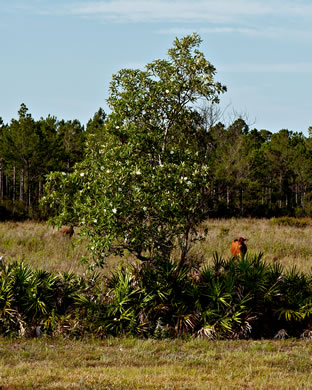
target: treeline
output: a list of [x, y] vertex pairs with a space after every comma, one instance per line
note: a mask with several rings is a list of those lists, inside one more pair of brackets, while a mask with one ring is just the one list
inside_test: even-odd
[[294, 132], [284, 129], [276, 133], [265, 130], [250, 129], [243, 119], [236, 119], [227, 129], [221, 122], [211, 127], [207, 133], [210, 143], [209, 162], [212, 170], [213, 182], [211, 190], [214, 201], [213, 208], [215, 216], [247, 216], [264, 217], [283, 216], [287, 215], [300, 217], [312, 215], [311, 191], [312, 185], [312, 149], [311, 126], [309, 130], [309, 137], [305, 137], [301, 132]]
[[75, 164], [82, 159], [87, 131], [93, 128], [96, 119], [100, 124], [105, 115], [101, 108], [94, 117], [94, 121], [90, 121], [85, 128], [77, 119], [68, 121], [60, 120], [53, 116], [41, 118], [37, 121], [31, 116], [25, 104], [21, 104], [18, 114], [18, 119], [12, 119], [10, 124], [4, 124], [0, 116], [0, 219], [46, 218], [46, 211], [39, 208], [39, 202], [43, 195], [43, 187], [45, 180], [45, 175], [53, 171], [70, 172]]
[[[211, 202], [211, 217], [249, 216], [258, 217], [269, 217], [286, 215], [293, 216], [312, 216], [312, 140], [311, 136], [312, 128], [309, 128], [309, 136], [283, 129], [276, 133], [265, 130], [251, 129], [241, 117], [228, 126], [215, 120], [211, 122], [212, 116], [209, 109], [200, 124], [198, 131], [202, 132], [202, 147], [206, 149], [207, 163], [211, 171], [211, 186], [208, 191]], [[52, 116], [35, 121], [23, 103], [18, 112], [18, 118], [11, 120], [10, 124], [4, 124], [0, 117], [0, 219], [16, 218], [47, 218], [46, 211], [39, 208], [39, 203], [42, 196], [46, 173], [54, 171], [70, 172], [75, 164], [82, 159], [87, 135], [91, 133], [100, 138], [104, 130], [105, 114], [103, 110], [99, 109], [85, 127], [77, 120], [64, 121]]]

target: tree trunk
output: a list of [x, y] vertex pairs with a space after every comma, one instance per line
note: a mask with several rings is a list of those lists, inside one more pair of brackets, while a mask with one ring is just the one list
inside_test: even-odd
[[227, 186], [226, 189], [226, 203], [228, 208], [229, 208], [230, 202], [230, 195], [229, 186]]
[[243, 207], [243, 190], [241, 187], [239, 191], [239, 195], [240, 211], [240, 216], [242, 217], [244, 212]]
[[13, 185], [12, 183], [13, 187], [12, 197], [13, 203], [16, 199], [16, 165], [14, 161], [13, 168]]
[[7, 196], [9, 200], [11, 200], [10, 196], [10, 192], [9, 177], [8, 175], [5, 175], [5, 196]]
[[4, 180], [3, 171], [3, 161], [1, 158], [0, 163], [0, 197], [2, 201], [4, 197], [4, 182], [3, 178]]
[[295, 191], [295, 203], [297, 207], [298, 204], [298, 185], [296, 182]]
[[28, 210], [30, 209], [31, 205], [31, 191], [30, 186], [29, 171], [29, 167], [27, 163], [26, 180], [27, 196], [27, 204]]
[[262, 207], [264, 205], [266, 196], [266, 188], [263, 188], [262, 191], [261, 201]]
[[43, 191], [42, 185], [42, 182], [40, 178], [38, 186], [38, 204], [41, 200]]
[[282, 194], [282, 175], [280, 175], [279, 180], [279, 195], [280, 199], [278, 201], [279, 208], [282, 208], [282, 198], [281, 200]]
[[25, 172], [24, 168], [25, 167], [21, 168], [20, 175], [20, 189], [19, 200], [22, 201], [24, 200], [24, 186], [25, 176], [24, 178]]

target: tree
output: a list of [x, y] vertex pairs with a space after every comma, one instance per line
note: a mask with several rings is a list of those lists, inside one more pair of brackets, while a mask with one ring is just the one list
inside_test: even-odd
[[[236, 214], [239, 212], [242, 217], [244, 212], [243, 201], [243, 195], [246, 190], [251, 171], [251, 158], [249, 144], [247, 139], [247, 135], [249, 130], [248, 126], [244, 120], [240, 118], [232, 123], [227, 129], [220, 123], [210, 129], [212, 140], [214, 147], [214, 156], [211, 161], [215, 177], [215, 184], [217, 196], [220, 198], [223, 193], [223, 203], [226, 204], [226, 208], [227, 216], [234, 212]], [[237, 206], [234, 201], [236, 198], [235, 193], [238, 193], [239, 204]]]
[[202, 98], [214, 103], [219, 102], [219, 94], [225, 92], [226, 88], [214, 80], [215, 69], [198, 49], [202, 39], [195, 34], [174, 41], [174, 45], [168, 52], [168, 59], [155, 61], [147, 65], [145, 71], [124, 69], [112, 77], [108, 102], [112, 112], [106, 118], [100, 140], [92, 133], [88, 138], [85, 158], [71, 174], [53, 173], [47, 181], [45, 202], [55, 209], [57, 214], [51, 221], [56, 224], [67, 222], [81, 225], [84, 233], [91, 238], [93, 253], [103, 260], [110, 254], [123, 254], [126, 249], [142, 261], [154, 261], [168, 260], [174, 247], [178, 245], [181, 251], [180, 262], [184, 262], [199, 223], [207, 217], [210, 203], [208, 195], [211, 173], [207, 164], [207, 147], [203, 144], [205, 130], [200, 109], [195, 106]]
[[287, 209], [290, 202], [290, 186], [293, 180], [294, 175], [292, 169], [292, 162], [294, 153], [294, 149], [292, 143], [293, 133], [285, 128], [276, 133], [272, 134], [270, 143], [266, 144], [264, 149], [266, 157], [269, 163], [269, 179], [271, 183], [271, 191], [273, 191], [273, 201], [275, 197], [277, 202], [276, 204], [279, 209]]
[[3, 135], [7, 126], [5, 125], [1, 117], [0, 118], [0, 201], [3, 201], [4, 195], [4, 159], [3, 140]]
[[57, 136], [58, 122], [56, 117], [48, 115], [46, 118], [42, 118], [36, 123], [37, 127], [37, 132], [39, 136], [39, 142], [40, 144], [37, 153], [38, 157], [38, 161], [36, 167], [36, 178], [38, 191], [36, 199], [40, 200], [42, 196], [43, 186], [44, 180], [45, 175], [52, 171], [59, 171], [62, 166], [62, 162], [60, 158], [60, 154], [61, 146], [59, 140]]
[[83, 155], [83, 151], [85, 139], [84, 129], [80, 122], [76, 119], [74, 120], [66, 121], [62, 120], [59, 122], [58, 127], [57, 136], [59, 144], [59, 152], [61, 156], [63, 163], [63, 170], [71, 170], [75, 163], [81, 160]]
[[3, 145], [5, 149], [5, 158], [8, 160], [13, 162], [13, 200], [16, 200], [16, 172], [19, 172], [19, 201], [25, 201], [29, 208], [31, 205], [31, 180], [35, 169], [38, 163], [39, 137], [37, 133], [36, 123], [29, 112], [25, 104], [22, 103], [18, 112], [19, 120], [13, 119], [3, 135]]
[[86, 133], [90, 133], [95, 134], [98, 136], [103, 132], [103, 130], [105, 122], [106, 115], [103, 109], [101, 108], [99, 108], [97, 112], [94, 114], [93, 118], [88, 121], [86, 128]]

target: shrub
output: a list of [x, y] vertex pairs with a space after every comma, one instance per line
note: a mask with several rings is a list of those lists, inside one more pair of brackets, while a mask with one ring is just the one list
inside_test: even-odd
[[102, 283], [99, 274], [94, 273], [85, 278], [81, 278], [69, 273], [57, 275], [40, 270], [33, 270], [24, 264], [16, 262], [7, 266], [2, 262], [0, 268], [0, 333], [6, 335], [37, 335], [43, 332], [50, 334], [64, 334], [76, 337], [80, 337], [87, 333], [100, 336], [114, 335], [112, 336], [129, 335], [144, 337], [163, 338], [189, 335], [212, 338], [242, 338], [283, 337], [287, 335], [297, 337], [310, 330], [312, 311], [312, 276], [301, 273], [295, 268], [285, 271], [279, 263], [270, 264], [262, 261], [262, 254], [244, 257], [238, 261], [232, 258], [225, 259], [215, 254], [211, 265], [206, 265], [197, 271], [187, 263], [183, 264], [172, 261], [160, 261], [156, 263], [142, 263], [117, 269]]
[[41, 270], [33, 270], [22, 262], [16, 262], [6, 265], [2, 259], [0, 266], [0, 333], [4, 334], [19, 335], [25, 335], [30, 334], [32, 329], [40, 327], [41, 331], [52, 332], [57, 318], [70, 313], [74, 310], [76, 297], [85, 287], [85, 283], [83, 279], [71, 274], [66, 273], [57, 275]]
[[300, 228], [304, 228], [309, 225], [310, 225], [310, 221], [307, 219], [300, 219], [292, 217], [286, 217], [273, 218], [271, 219], [271, 223], [274, 225], [282, 226], [286, 226]]
[[170, 261], [165, 261], [154, 264], [142, 264], [121, 269], [114, 273], [108, 282], [106, 296], [110, 297], [103, 308], [99, 326], [104, 327], [106, 334], [128, 334], [159, 338], [181, 336], [186, 334], [203, 337], [234, 338], [251, 338], [272, 337], [281, 329], [285, 329], [288, 335], [299, 336], [308, 326], [309, 319], [312, 314], [312, 289], [311, 276], [302, 274], [294, 269], [290, 272], [285, 272], [282, 266], [276, 263], [272, 265], [263, 261], [261, 254], [236, 261], [232, 259], [226, 260], [216, 254], [211, 265], [207, 265], [195, 274], [193, 268], [186, 263], [182, 266]]

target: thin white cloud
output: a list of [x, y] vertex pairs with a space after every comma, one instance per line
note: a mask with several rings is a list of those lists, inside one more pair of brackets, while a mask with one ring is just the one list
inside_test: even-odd
[[275, 0], [270, 1], [258, 0], [239, 0], [235, 1], [231, 0], [195, 0], [191, 1], [185, 0], [160, 0], [156, 1], [152, 0], [101, 0], [103, 1], [86, 2], [80, 2], [71, 3], [68, 9], [72, 14], [84, 16], [99, 16], [106, 19], [121, 22], [169, 21], [182, 22], [207, 22], [214, 23], [235, 22], [239, 19], [247, 19], [251, 17], [267, 16], [272, 17], [276, 16], [279, 17], [287, 16], [294, 17], [308, 17], [312, 15], [312, 4], [303, 1]]
[[125, 22], [167, 21], [184, 22], [188, 22], [192, 21], [216, 23], [227, 22], [240, 15], [254, 15], [265, 14], [270, 11], [265, 7], [261, 7], [257, 4], [253, 3], [246, 8], [246, 1], [241, 0], [233, 6], [233, 2], [228, 0], [223, 0], [216, 2], [212, 2], [208, 0], [203, 1], [201, 0], [191, 2], [183, 0], [177, 1], [160, 0], [156, 1], [132, 0], [134, 1], [118, 0], [113, 1], [104, 1], [78, 5], [71, 8], [72, 14], [87, 16], [98, 16], [112, 21]]
[[[272, 28], [256, 28], [232, 26], [222, 26], [202, 27], [198, 27], [200, 28], [194, 26], [193, 28], [177, 27], [173, 27], [156, 30], [157, 34], [170, 35], [185, 35], [193, 33], [195, 31], [200, 34], [235, 34], [256, 36], [273, 37], [286, 36], [284, 35], [290, 33], [289, 30], [280, 29]], [[305, 35], [308, 33], [306, 31], [302, 33]]]
[[312, 73], [312, 63], [306, 62], [302, 62], [298, 63], [281, 63], [269, 64], [253, 63], [249, 63], [218, 65], [217, 68], [219, 72], [238, 73]]
[[310, 21], [312, 17], [312, 0], [306, 0], [217, 0], [114, 0], [55, 0], [51, 2], [47, 0], [33, 0], [27, 4], [21, 0], [13, 0], [9, 7], [8, 3], [4, 8], [22, 12], [35, 13], [41, 15], [48, 15], [69, 16], [87, 18], [107, 23], [159, 23], [163, 23], [164, 27], [154, 29], [157, 34], [185, 35], [195, 31], [201, 34], [237, 34], [251, 36], [261, 36], [266, 38], [289, 39], [298, 41], [312, 39], [312, 30]]
[[270, 2], [266, 0], [195, 0], [191, 1], [187, 0], [102, 0], [95, 1], [67, 0], [60, 2], [37, 1], [36, 2], [37, 13], [42, 13], [69, 14], [84, 17], [94, 17], [109, 21], [118, 22], [175, 22], [238, 23], [244, 21], [248, 23], [250, 18], [260, 17], [277, 18], [289, 17], [294, 18], [298, 17], [307, 19], [312, 17], [312, 2], [301, 0], [271, 0]]

